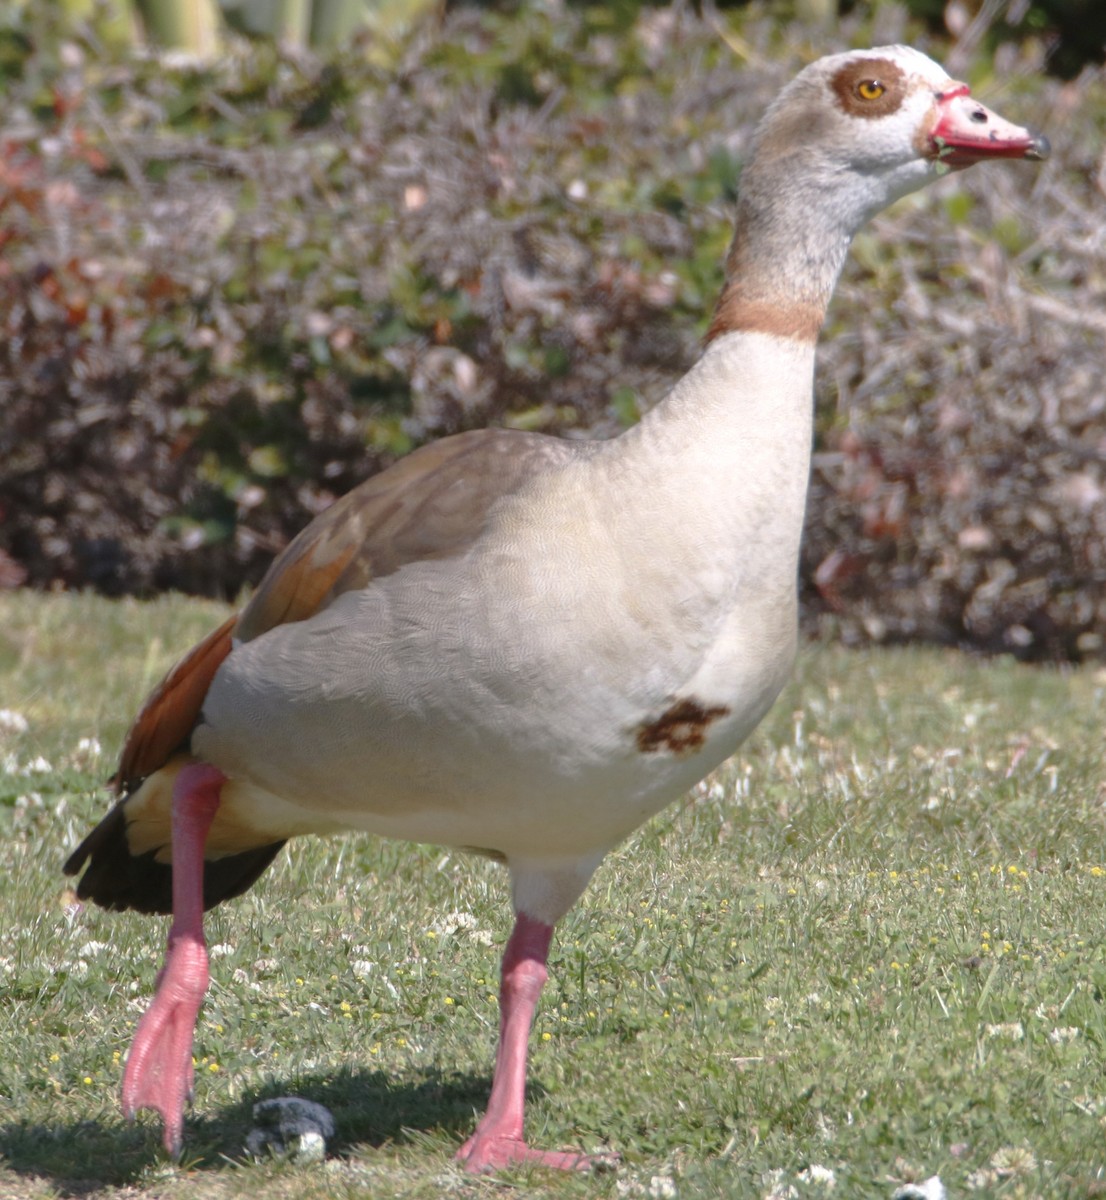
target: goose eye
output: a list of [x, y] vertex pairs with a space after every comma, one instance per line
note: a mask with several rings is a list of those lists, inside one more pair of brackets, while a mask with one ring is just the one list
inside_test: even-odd
[[860, 99], [871, 101], [878, 99], [885, 93], [886, 89], [884, 85], [877, 80], [865, 80], [858, 83], [856, 89], [856, 93]]

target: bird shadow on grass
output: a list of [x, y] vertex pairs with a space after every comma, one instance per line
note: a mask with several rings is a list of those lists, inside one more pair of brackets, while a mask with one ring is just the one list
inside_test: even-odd
[[[408, 1142], [410, 1133], [438, 1133], [459, 1143], [473, 1128], [476, 1114], [486, 1106], [490, 1085], [487, 1077], [429, 1070], [414, 1072], [400, 1079], [378, 1072], [351, 1069], [324, 1075], [297, 1075], [274, 1079], [240, 1102], [186, 1118], [182, 1165], [191, 1170], [218, 1170], [245, 1159], [245, 1139], [253, 1124], [252, 1107], [259, 1100], [291, 1094], [316, 1101], [333, 1112], [337, 1134], [328, 1143], [328, 1155], [341, 1155], [356, 1146], [380, 1147]], [[54, 1125], [14, 1122], [0, 1126], [0, 1165], [27, 1178], [47, 1179], [62, 1197], [80, 1197], [108, 1186], [134, 1185], [163, 1158], [158, 1121], [145, 1113], [135, 1125], [87, 1120]]]

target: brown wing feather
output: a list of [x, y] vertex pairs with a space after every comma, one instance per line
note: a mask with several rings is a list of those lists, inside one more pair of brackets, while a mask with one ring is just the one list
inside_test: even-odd
[[125, 794], [187, 744], [214, 675], [231, 648], [232, 638], [246, 642], [277, 625], [303, 620], [325, 608], [338, 594], [358, 588], [411, 562], [462, 553], [481, 534], [493, 503], [517, 490], [535, 472], [559, 466], [583, 451], [587, 443], [570, 443], [538, 435], [506, 430], [480, 430], [455, 436], [424, 446], [348, 493], [307, 526], [274, 561], [250, 603], [194, 647], [163, 679], [141, 709], [128, 735], [113, 784], [118, 794]]
[[200, 712], [204, 698], [217, 669], [229, 652], [237, 618], [235, 614], [192, 648], [168, 673], [149, 696], [129, 730], [113, 785], [118, 795], [128, 793], [144, 778], [164, 765], [173, 753], [186, 745]]
[[236, 637], [245, 642], [280, 624], [303, 619], [325, 608], [337, 595], [362, 587], [410, 562], [449, 557], [464, 552], [482, 532], [494, 502], [518, 490], [533, 473], [560, 465], [583, 451], [587, 443], [570, 443], [539, 435], [506, 430], [481, 430], [450, 437], [420, 448], [348, 493], [307, 526], [276, 559], [240, 619]]

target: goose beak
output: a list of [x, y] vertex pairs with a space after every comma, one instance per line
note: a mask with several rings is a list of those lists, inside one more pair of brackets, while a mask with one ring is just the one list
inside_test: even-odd
[[1008, 122], [971, 97], [968, 86], [956, 83], [950, 89], [937, 94], [937, 120], [929, 136], [930, 157], [950, 168], [959, 169], [987, 159], [1007, 158], [1043, 161], [1050, 155], [1050, 144], [1045, 136]]

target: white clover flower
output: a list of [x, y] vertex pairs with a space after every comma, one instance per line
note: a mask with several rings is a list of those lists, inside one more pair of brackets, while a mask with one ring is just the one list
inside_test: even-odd
[[1049, 1042], [1055, 1045], [1059, 1045], [1073, 1041], [1081, 1035], [1081, 1030], [1077, 1027], [1058, 1027], [1052, 1029], [1048, 1036]]
[[26, 718], [20, 713], [10, 709], [2, 708], [0, 712], [0, 732], [17, 734], [28, 732], [29, 724]]
[[762, 1183], [768, 1190], [764, 1193], [763, 1200], [799, 1200], [799, 1194], [796, 1188], [788, 1182], [786, 1174], [782, 1169], [776, 1169], [762, 1176]]
[[433, 922], [430, 927], [433, 931], [441, 935], [446, 935], [463, 930], [467, 931], [473, 929], [477, 926], [476, 916], [469, 912], [455, 910]]
[[998, 1183], [999, 1176], [994, 1170], [987, 1168], [982, 1168], [970, 1173], [967, 1177], [965, 1183], [968, 1191], [980, 1191], [989, 1189]]
[[638, 1180], [632, 1179], [619, 1179], [616, 1184], [616, 1194], [620, 1197], [630, 1198], [628, 1200], [637, 1200], [637, 1198], [645, 1196], [645, 1188]]
[[947, 1192], [939, 1176], [935, 1175], [919, 1183], [909, 1183], [898, 1189], [893, 1193], [892, 1200], [946, 1200]]
[[435, 936], [446, 937], [466, 933], [479, 944], [487, 946], [493, 943], [493, 936], [490, 931], [479, 929], [476, 916], [470, 912], [455, 910], [434, 921], [427, 931]]
[[798, 1174], [798, 1178], [805, 1183], [818, 1185], [827, 1191], [836, 1188], [836, 1176], [833, 1170], [819, 1164], [811, 1164]]
[[82, 737], [78, 742], [73, 758], [77, 764], [91, 765], [102, 757], [102, 747], [100, 741], [95, 737]]
[[1032, 1151], [1027, 1147], [1002, 1147], [991, 1156], [991, 1167], [1002, 1177], [1007, 1177], [1025, 1175], [1035, 1171], [1037, 1167], [1037, 1161]]

